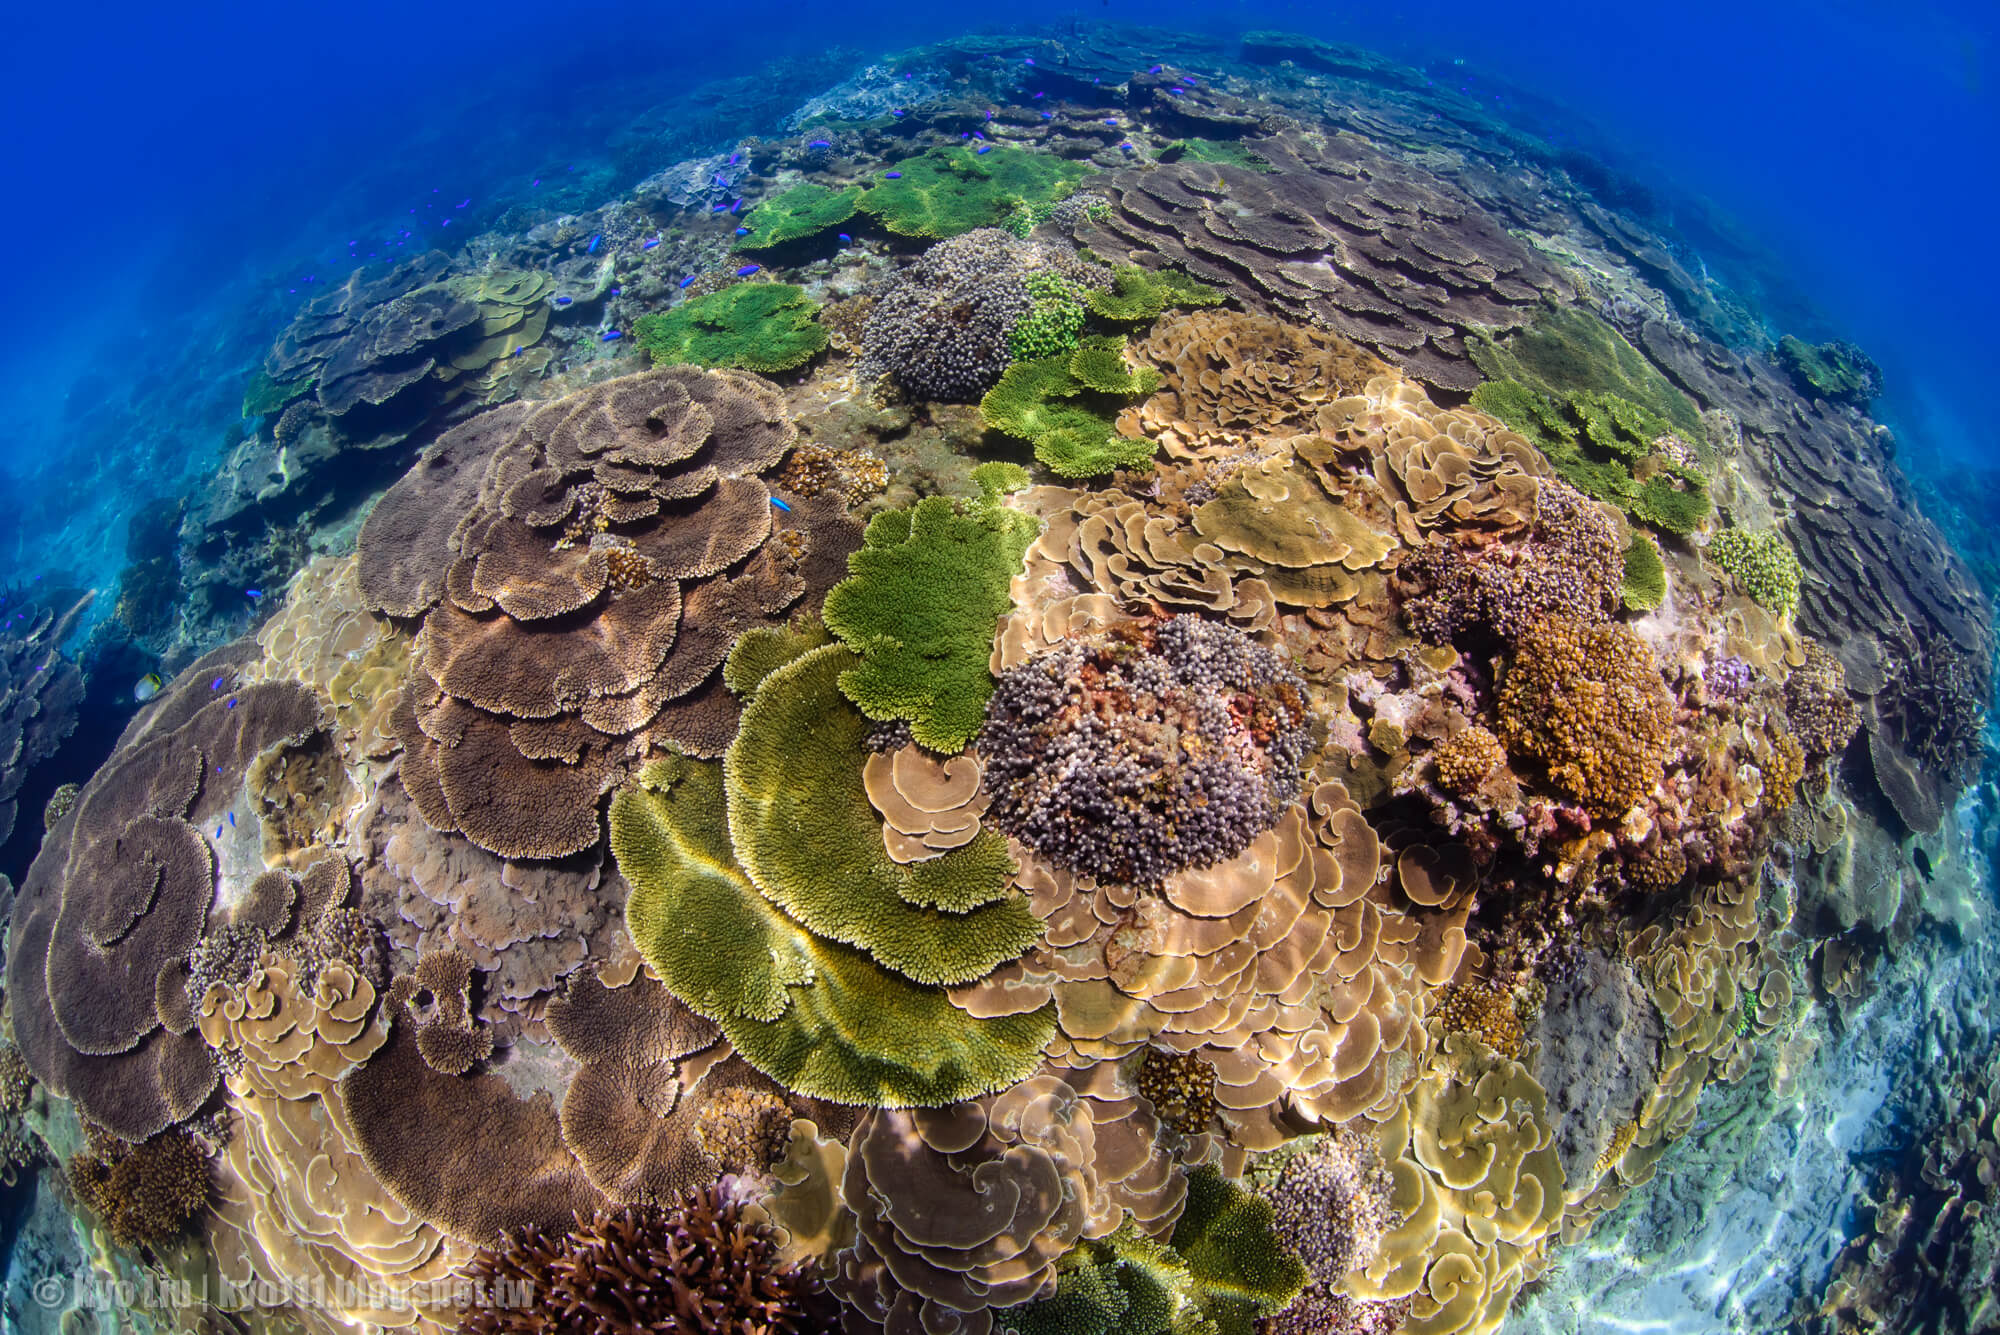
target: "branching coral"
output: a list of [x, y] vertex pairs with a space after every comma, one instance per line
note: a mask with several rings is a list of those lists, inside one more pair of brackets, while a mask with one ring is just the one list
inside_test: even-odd
[[817, 1274], [781, 1260], [771, 1230], [745, 1213], [741, 1188], [730, 1178], [659, 1205], [634, 1205], [577, 1218], [569, 1231], [523, 1228], [480, 1250], [465, 1273], [474, 1286], [475, 1301], [462, 1311], [460, 1329], [470, 1335], [539, 1335], [552, 1327], [580, 1335], [621, 1335], [640, 1330], [697, 1330], [722, 1335], [816, 1335], [828, 1319]]
[[1571, 619], [1550, 617], [1534, 623], [1525, 634], [1499, 691], [1500, 738], [1512, 754], [1544, 762], [1554, 785], [1600, 817], [1616, 818], [1649, 793], [1661, 777], [1675, 708], [1650, 650], [1630, 629], [1620, 624], [1591, 625]]
[[1065, 353], [1075, 348], [1085, 322], [1086, 310], [1080, 291], [1059, 275], [1051, 273], [1032, 273], [1026, 280], [1033, 305], [1027, 315], [1016, 324], [1010, 335], [1009, 348], [1014, 360], [1032, 359]]
[[814, 319], [819, 307], [794, 285], [750, 281], [688, 299], [669, 311], [640, 317], [633, 326], [637, 341], [657, 366], [691, 363], [706, 367], [731, 367], [770, 373], [800, 367], [827, 346], [828, 334]]
[[946, 755], [963, 749], [980, 726], [992, 688], [988, 664], [995, 626], [1013, 607], [1008, 589], [1040, 527], [1038, 520], [1002, 505], [1003, 491], [1026, 485], [1026, 475], [1016, 466], [988, 462], [973, 471], [982, 495], [967, 504], [931, 496], [908, 510], [879, 513], [867, 528], [862, 549], [849, 557], [851, 576], [829, 592], [824, 605], [825, 623], [862, 661], [841, 676], [841, 689], [871, 720], [908, 719], [915, 742]]
[[1006, 673], [995, 692], [978, 745], [994, 800], [989, 819], [1054, 863], [1106, 880], [1153, 885], [1186, 868], [1205, 867], [1235, 857], [1297, 797], [1309, 736], [1302, 682], [1272, 654], [1226, 626], [1184, 615], [1099, 641], [1071, 641]]
[[102, 1220], [114, 1239], [127, 1246], [156, 1246], [174, 1239], [207, 1204], [210, 1188], [207, 1163], [187, 1133], [173, 1130], [135, 1146], [101, 1135], [91, 1152], [73, 1157], [68, 1166], [69, 1180], [79, 1199]]

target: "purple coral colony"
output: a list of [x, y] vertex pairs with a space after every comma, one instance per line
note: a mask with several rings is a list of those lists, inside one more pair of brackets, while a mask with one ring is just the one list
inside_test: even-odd
[[[1903, 1332], [1946, 1303], [1993, 1326], [2000, 1051], [1972, 990], [1995, 939], [1975, 791], [1994, 643], [1988, 595], [1924, 513], [1869, 407], [1880, 373], [1851, 345], [1774, 344], [1677, 259], [1690, 253], [1541, 141], [1380, 55], [1271, 32], [1232, 41], [1110, 29], [948, 41], [855, 69], [787, 65], [733, 92], [747, 135], [693, 140], [634, 186], [576, 166], [397, 225], [301, 283], [253, 368], [226, 462], [200, 494], [140, 516], [107, 625], [138, 655], [124, 728], [71, 784], [45, 781], [86, 696], [63, 646], [92, 607], [81, 592], [16, 590], [0, 609], [0, 833], [32, 826], [11, 896], [0, 1114], [7, 1173], [39, 1183], [7, 1280], [10, 1321], [50, 1275], [191, 1278], [211, 1308], [187, 1329], [1122, 1335], [1582, 1329], [1557, 1311], [1667, 1329], [1681, 1290], [1626, 1294], [1623, 1256], [1725, 1255], [1764, 1285], [1714, 1329]], [[1865, 1026], [1895, 1023], [1950, 1073], [1843, 1104]], [[1895, 1154], [1857, 1130], [1878, 1107], [1902, 1129]], [[1771, 1219], [1855, 1221], [1806, 1244]], [[1749, 1162], [1782, 1185], [1731, 1191]]]

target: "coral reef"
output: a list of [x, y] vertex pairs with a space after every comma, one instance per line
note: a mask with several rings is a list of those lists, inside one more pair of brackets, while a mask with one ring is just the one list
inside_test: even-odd
[[1504, 678], [1499, 695], [1500, 737], [1510, 753], [1542, 761], [1553, 783], [1597, 815], [1614, 818], [1650, 793], [1662, 775], [1674, 707], [1649, 648], [1628, 628], [1615, 624], [1594, 626], [1572, 619], [1549, 617], [1533, 623], [1522, 636], [1518, 655]]
[[1033, 442], [1036, 458], [1059, 476], [1070, 478], [1092, 477], [1122, 468], [1144, 469], [1154, 454], [1152, 441], [1128, 439], [1119, 434], [1112, 416], [1123, 400], [1148, 395], [1158, 382], [1157, 373], [1146, 368], [1134, 369], [1127, 362], [1123, 338], [1105, 337], [1084, 340], [1073, 352], [1013, 363], [980, 401], [980, 413], [988, 428]]
[[1802, 572], [1797, 557], [1781, 535], [1773, 531], [1754, 532], [1733, 528], [1717, 533], [1703, 549], [1706, 557], [1732, 576], [1747, 595], [1781, 616], [1790, 616], [1797, 606]]
[[1884, 390], [1881, 369], [1854, 344], [1836, 341], [1814, 346], [1788, 335], [1779, 340], [1776, 358], [1800, 392], [1865, 410]]
[[93, 599], [89, 593], [75, 599], [63, 610], [39, 605], [16, 588], [0, 598], [7, 613], [6, 627], [0, 629], [0, 843], [12, 833], [17, 815], [17, 796], [31, 768], [50, 758], [74, 728], [84, 693], [83, 677], [76, 666], [61, 653]]
[[942, 148], [897, 162], [864, 189], [857, 206], [892, 232], [906, 237], [951, 238], [978, 228], [997, 226], [1019, 207], [1052, 204], [1069, 192], [1084, 173], [1079, 164], [1017, 147], [1000, 145], [990, 148]]
[[107, 1136], [97, 1136], [91, 1152], [74, 1156], [68, 1166], [68, 1179], [79, 1200], [101, 1220], [113, 1238], [125, 1246], [159, 1246], [182, 1234], [207, 1204], [210, 1190], [207, 1162], [186, 1133], [175, 1130], [134, 1146]]

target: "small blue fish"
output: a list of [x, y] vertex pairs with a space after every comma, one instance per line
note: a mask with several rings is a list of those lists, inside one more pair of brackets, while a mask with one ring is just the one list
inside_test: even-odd
[[712, 179], [715, 185], [725, 189], [729, 187], [729, 180], [718, 172]]
[[610, 296], [615, 297], [622, 295], [622, 288], [614, 288], [610, 290]]
[[992, 109], [988, 109], [985, 113], [985, 121], [990, 122], [994, 117], [996, 112]]
[[1183, 83], [1191, 87], [1196, 86], [1196, 80], [1191, 76], [1187, 75], [1179, 76], [1179, 82]]
[[642, 250], [649, 250], [657, 247], [660, 243], [660, 238], [657, 237], [645, 240], [642, 244]]
[[573, 303], [573, 298], [566, 295], [561, 295], [554, 298], [554, 304], [558, 306], [566, 306]]
[[1157, 74], [1162, 72], [1163, 66], [1158, 64], [1150, 66], [1147, 72], [1150, 74]]
[[601, 234], [594, 234], [588, 243], [586, 253], [589, 254], [594, 254], [602, 239]]
[[1169, 86], [1165, 91], [1170, 95], [1177, 96], [1183, 96], [1184, 90], [1178, 87]]
[[245, 596], [254, 603], [260, 600], [264, 595], [262, 590], [252, 588], [244, 590]]
[[734, 234], [739, 237], [750, 235], [750, 228], [739, 226], [734, 229]]
[[1117, 126], [1118, 122], [1115, 118], [1106, 118], [1102, 123], [1108, 126]]
[[991, 145], [981, 145], [975, 149], [975, 153], [979, 155], [985, 154], [991, 151]]
[[721, 213], [726, 211], [728, 206], [725, 204], [717, 204], [711, 207], [711, 213]]
[[607, 343], [619, 340], [623, 337], [622, 331], [614, 329], [607, 331], [601, 335], [601, 341]]
[[1047, 95], [1042, 91], [1038, 91], [1033, 96], [1033, 100], [1038, 100], [1042, 99]]
[[235, 697], [231, 697], [226, 704], [226, 709], [234, 709], [238, 702]]
[[960, 135], [961, 139], [970, 139], [971, 135], [971, 132], [962, 131]]
[[753, 275], [761, 270], [762, 266], [754, 263], [743, 266], [736, 271], [736, 277], [747, 277]]
[[228, 823], [231, 828], [235, 827], [237, 822], [233, 810], [232, 812], [227, 813]]
[[839, 240], [844, 243], [851, 243], [853, 238], [849, 234], [843, 233], [837, 234]]
[[740, 212], [744, 201], [740, 196], [732, 202], [729, 211], [732, 214]]
[[691, 274], [683, 278], [678, 285], [679, 289], [684, 289], [693, 283], [696, 279], [696, 275]]
[[831, 142], [822, 139], [811, 141], [808, 145], [809, 149], [832, 148]]
[[1053, 120], [1053, 114], [1045, 111], [1040, 113], [1041, 118], [1045, 120]]
[[885, 179], [901, 179], [902, 173], [895, 171], [885, 172]]
[[210, 691], [215, 691], [220, 689], [226, 680], [226, 676], [218, 676], [211, 684]]
[[782, 511], [789, 513], [793, 509], [790, 505], [777, 496], [773, 495], [771, 499], [772, 504]]
[[1028, 66], [1034, 66], [1036, 62], [1032, 57], [1024, 58], [1023, 63]]
[[470, 202], [469, 196], [456, 205], [455, 208], [462, 209], [468, 206]]
[[896, 117], [901, 117], [905, 115], [907, 110], [898, 108], [892, 110], [892, 115]]
[[735, 165], [739, 160], [741, 155], [740, 151], [731, 154], [728, 160], [728, 165]]
[[1134, 151], [1134, 146], [1129, 142], [1123, 142], [1119, 147], [1124, 151], [1129, 153]]
[[971, 137], [984, 141], [985, 137], [981, 131], [973, 131]]
[[222, 837], [223, 827], [219, 822], [214, 834], [214, 838], [218, 840]]

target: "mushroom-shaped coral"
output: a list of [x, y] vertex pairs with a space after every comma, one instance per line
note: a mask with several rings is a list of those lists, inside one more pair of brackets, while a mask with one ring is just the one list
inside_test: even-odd
[[530, 1227], [514, 1230], [478, 1252], [465, 1272], [479, 1298], [462, 1310], [459, 1329], [471, 1335], [538, 1335], [553, 1328], [579, 1335], [621, 1335], [640, 1330], [697, 1330], [715, 1335], [811, 1335], [826, 1328], [827, 1313], [817, 1274], [782, 1261], [772, 1231], [745, 1211], [742, 1188], [727, 1178], [659, 1204], [633, 1205], [577, 1217], [570, 1228]]
[[1300, 791], [1302, 764], [1310, 739], [1303, 684], [1276, 656], [1227, 626], [1184, 615], [1091, 641], [1070, 641], [1004, 674], [994, 694], [978, 745], [993, 802], [988, 819], [1057, 865], [1107, 880], [1156, 885], [1175, 873], [1228, 861], [1271, 825]]

